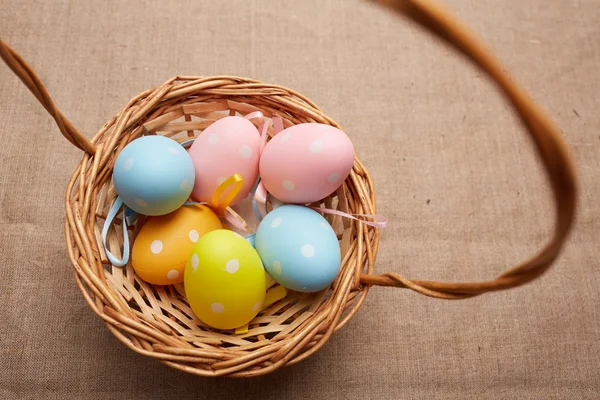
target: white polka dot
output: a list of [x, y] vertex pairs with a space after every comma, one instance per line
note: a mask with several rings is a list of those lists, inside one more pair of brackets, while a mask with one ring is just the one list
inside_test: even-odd
[[273, 269], [275, 273], [275, 274], [280, 275], [282, 271], [282, 267], [280, 262], [276, 260], [273, 263]]
[[282, 219], [281, 217], [277, 217], [272, 221], [271, 226], [272, 228], [276, 228], [282, 223]]
[[192, 230], [189, 231], [189, 235], [188, 235], [190, 240], [195, 243], [196, 242], [197, 242], [199, 238], [199, 234], [197, 230], [192, 229]]
[[285, 142], [289, 140], [291, 134], [292, 133], [288, 131], [288, 132], [283, 133], [281, 136], [281, 140], [279, 141], [284, 142]]
[[330, 126], [331, 125], [323, 124], [318, 124], [317, 127], [317, 129], [322, 130], [328, 130]]
[[307, 244], [302, 246], [301, 251], [302, 255], [306, 258], [310, 258], [314, 256], [315, 252], [315, 250], [313, 246], [309, 244]]
[[167, 278], [170, 280], [174, 280], [178, 278], [179, 276], [179, 271], [175, 270], [170, 270], [167, 275]]
[[191, 263], [194, 273], [197, 269], [199, 264], [199, 260], [198, 255], [194, 253], [192, 256], [191, 261]]
[[189, 189], [190, 187], [191, 186], [189, 181], [187, 180], [189, 179], [184, 179], [181, 183], [180, 185], [180, 189], [184, 191]]
[[247, 159], [251, 157], [252, 153], [252, 151], [250, 147], [246, 145], [244, 145], [240, 147], [239, 152], [240, 156], [245, 159]]
[[318, 153], [322, 150], [323, 144], [324, 143], [320, 140], [314, 140], [310, 145], [309, 149], [311, 153]]
[[213, 303], [212, 305], [211, 303], [211, 308], [214, 313], [220, 313], [224, 311], [224, 306], [220, 303]]
[[284, 180], [282, 184], [285, 189], [290, 191], [295, 189], [295, 185], [292, 181], [288, 180]]
[[233, 259], [229, 261], [228, 261], [226, 265], [226, 271], [231, 274], [233, 274], [237, 272], [239, 268], [240, 265], [238, 260], [237, 259]]
[[168, 151], [173, 154], [179, 154], [179, 150], [177, 148], [170, 146], [169, 148], [168, 146]]
[[152, 242], [150, 246], [151, 252], [155, 254], [159, 254], [162, 250], [163, 248], [163, 244], [160, 240], [156, 240]]
[[224, 177], [220, 176], [222, 177], [218, 177], [216, 182], [217, 182], [218, 185], [220, 185], [228, 178]]
[[130, 158], [125, 161], [123, 169], [126, 171], [130, 170], [133, 165], [133, 158]]
[[208, 142], [212, 145], [216, 145], [218, 142], [218, 137], [217, 135], [213, 133], [208, 138]]
[[263, 301], [261, 300], [257, 302], [252, 308], [253, 311], [255, 312], [259, 311], [262, 305]]
[[326, 222], [321, 222], [320, 225], [325, 229], [329, 230], [331, 226]]
[[338, 173], [333, 173], [327, 177], [327, 179], [329, 183], [333, 183], [337, 182], [340, 178], [340, 174]]
[[136, 204], [142, 207], [145, 207], [149, 204], [143, 200], [139, 198], [135, 198], [134, 201]]

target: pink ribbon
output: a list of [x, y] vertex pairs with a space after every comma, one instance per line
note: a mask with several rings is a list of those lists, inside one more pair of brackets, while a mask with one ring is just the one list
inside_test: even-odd
[[264, 118], [264, 114], [260, 111], [257, 111], [250, 113], [246, 115], [245, 114], [245, 118], [249, 120], [257, 118]]
[[273, 116], [272, 120], [274, 125], [274, 135], [276, 135], [280, 133], [280, 132], [284, 130], [284, 127], [282, 118], [279, 116]]
[[[256, 111], [245, 115], [246, 119], [250, 120], [260, 118], [264, 120], [261, 127], [260, 136], [260, 153], [262, 153], [267, 141], [267, 136], [268, 129], [272, 124], [273, 122], [264, 118], [264, 114], [260, 111]], [[281, 119], [282, 118], [276, 117], [277, 118]], [[282, 120], [281, 123], [282, 125]]]
[[259, 203], [263, 205], [266, 204], [267, 198], [267, 191], [264, 185], [261, 180], [258, 185], [256, 191], [254, 195], [254, 199]]
[[[365, 214], [350, 214], [337, 210], [315, 207], [310, 207], [313, 209], [322, 213], [336, 215], [358, 221], [367, 225], [372, 226], [378, 228], [385, 228], [388, 223], [388, 219], [382, 216], [377, 215]], [[369, 218], [375, 221], [366, 220], [362, 218]]]
[[244, 232], [250, 233], [250, 231], [247, 225], [239, 219], [238, 218], [238, 217], [227, 210], [225, 213], [224, 217], [226, 221], [236, 228]]
[[260, 151], [261, 155], [263, 150], [265, 146], [266, 146], [268, 134], [267, 134], [269, 126], [271, 126], [272, 122], [273, 121], [268, 121], [264, 122], [261, 129], [260, 138]]

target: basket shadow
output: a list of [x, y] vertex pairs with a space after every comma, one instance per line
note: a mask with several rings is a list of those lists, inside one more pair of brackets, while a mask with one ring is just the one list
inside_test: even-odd
[[[224, 399], [244, 397], [249, 398], [279, 398], [291, 391], [297, 391], [309, 380], [318, 380], [317, 376], [323, 376], [335, 366], [335, 355], [337, 347], [344, 344], [336, 340], [336, 335], [319, 351], [297, 364], [281, 368], [269, 374], [251, 378], [226, 378], [222, 377], [212, 378], [197, 376], [177, 370], [149, 357], [138, 354], [124, 346], [106, 329], [100, 319], [92, 313], [83, 312], [78, 316], [87, 321], [84, 325], [97, 327], [94, 337], [87, 336], [87, 339], [73, 341], [74, 348], [88, 359], [88, 374], [102, 377], [106, 387], [129, 387], [128, 391], [140, 398], [178, 398], [192, 396], [196, 398]], [[89, 340], [95, 341], [96, 345], [90, 346]]]

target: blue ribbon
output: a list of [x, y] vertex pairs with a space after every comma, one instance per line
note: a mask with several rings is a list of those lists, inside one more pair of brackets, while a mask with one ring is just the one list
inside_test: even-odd
[[247, 235], [243, 238], [246, 239], [255, 249], [255, 239], [256, 233], [252, 233], [252, 234]]
[[128, 219], [131, 221], [135, 221], [138, 215], [131, 209], [128, 213], [128, 208], [124, 205], [124, 217], [122, 222], [124, 239], [123, 244], [123, 258], [120, 260], [113, 255], [109, 250], [106, 241], [108, 231], [115, 217], [123, 205], [123, 201], [118, 196], [109, 212], [102, 230], [102, 241], [107, 257], [111, 264], [117, 267], [122, 267], [126, 265], [129, 260], [129, 255], [130, 251], [129, 246], [129, 239], [127, 227]]
[[186, 148], [190, 146], [196, 139], [194, 138], [192, 139], [190, 139], [179, 144], [183, 147]]
[[126, 206], [124, 208], [125, 219], [126, 218], [128, 226], [130, 226], [134, 224], [139, 216], [139, 214], [130, 208]]
[[187, 201], [182, 205], [186, 206], [199, 205], [206, 205], [209, 203], [205, 202], [199, 202], [191, 201]]

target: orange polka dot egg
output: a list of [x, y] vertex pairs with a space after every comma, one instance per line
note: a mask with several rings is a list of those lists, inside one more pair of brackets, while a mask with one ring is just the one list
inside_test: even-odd
[[248, 241], [236, 233], [225, 229], [220, 229], [208, 233], [198, 240], [186, 265], [184, 283], [186, 296], [195, 315], [204, 323], [214, 328], [226, 330], [238, 328], [247, 324], [258, 314], [264, 302], [266, 290], [266, 275], [259, 255]]
[[167, 285], [183, 282], [186, 263], [196, 242], [208, 232], [222, 228], [221, 221], [211, 209], [203, 205], [186, 205], [167, 215], [149, 217], [147, 222], [142, 227], [133, 245], [131, 259], [134, 270], [141, 279], [149, 283], [159, 285]]

